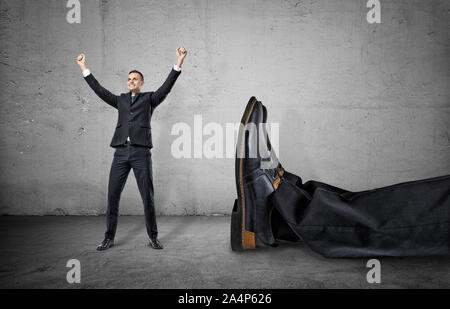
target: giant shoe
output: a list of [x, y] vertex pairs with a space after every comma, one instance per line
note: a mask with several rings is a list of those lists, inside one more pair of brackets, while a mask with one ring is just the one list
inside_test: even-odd
[[274, 209], [270, 199], [271, 194], [277, 189], [284, 171], [275, 154], [270, 144], [265, 126], [267, 118], [267, 109], [253, 96], [248, 103], [241, 121], [236, 149], [235, 174], [238, 199], [234, 203], [231, 220], [231, 246], [233, 251], [239, 251], [277, 245], [276, 244], [271, 225], [271, 216]]

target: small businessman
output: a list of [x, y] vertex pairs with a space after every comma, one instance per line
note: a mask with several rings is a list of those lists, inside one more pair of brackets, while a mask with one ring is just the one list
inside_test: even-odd
[[151, 117], [156, 107], [162, 103], [171, 90], [180, 74], [182, 65], [187, 53], [186, 49], [182, 46], [176, 49], [177, 60], [164, 83], [155, 91], [141, 92], [141, 89], [144, 85], [144, 77], [142, 73], [136, 70], [130, 71], [127, 77], [126, 85], [129, 92], [116, 95], [104, 88], [96, 79], [87, 67], [85, 54], [80, 54], [77, 58], [77, 62], [81, 69], [84, 78], [93, 91], [105, 102], [118, 110], [118, 120], [110, 146], [116, 149], [110, 170], [109, 177], [107, 200], [106, 229], [103, 241], [98, 245], [97, 250], [101, 251], [111, 248], [114, 244], [118, 219], [120, 196], [132, 167], [143, 203], [147, 233], [150, 239], [149, 244], [153, 249], [164, 249], [158, 238], [158, 234], [155, 211], [151, 150], [153, 146], [151, 130]]

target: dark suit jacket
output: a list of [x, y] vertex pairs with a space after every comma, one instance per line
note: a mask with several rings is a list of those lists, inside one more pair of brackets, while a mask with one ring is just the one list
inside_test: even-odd
[[110, 145], [112, 147], [116, 147], [125, 143], [128, 136], [129, 136], [132, 144], [153, 148], [151, 132], [151, 117], [154, 110], [167, 96], [181, 72], [172, 69], [166, 80], [160, 88], [153, 92], [145, 92], [137, 94], [133, 104], [131, 100], [131, 92], [123, 93], [119, 96], [113, 94], [99, 84], [92, 73], [84, 78], [88, 84], [101, 99], [118, 110], [118, 120], [113, 138]]

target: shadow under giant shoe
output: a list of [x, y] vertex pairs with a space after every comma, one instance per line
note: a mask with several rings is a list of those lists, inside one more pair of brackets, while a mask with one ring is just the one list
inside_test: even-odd
[[271, 226], [271, 217], [273, 206], [269, 197], [277, 189], [284, 171], [271, 146], [266, 129], [267, 109], [253, 96], [248, 103], [241, 121], [237, 144], [235, 164], [235, 174], [238, 197], [234, 204], [231, 221], [231, 246], [233, 251], [239, 251], [276, 245]]

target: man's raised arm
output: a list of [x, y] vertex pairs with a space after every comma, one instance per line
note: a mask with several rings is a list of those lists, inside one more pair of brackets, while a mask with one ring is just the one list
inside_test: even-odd
[[180, 74], [182, 65], [185, 57], [186, 57], [187, 53], [186, 49], [182, 46], [177, 49], [177, 64], [174, 66], [166, 80], [161, 87], [152, 94], [151, 99], [152, 108], [156, 108], [166, 97], [171, 90], [176, 80]]
[[108, 104], [117, 109], [118, 107], [118, 97], [100, 85], [99, 83], [91, 73], [89, 69], [87, 68], [86, 63], [86, 58], [84, 54], [80, 54], [77, 59], [77, 62], [81, 69], [83, 75], [86, 81], [89, 85], [100, 98]]

